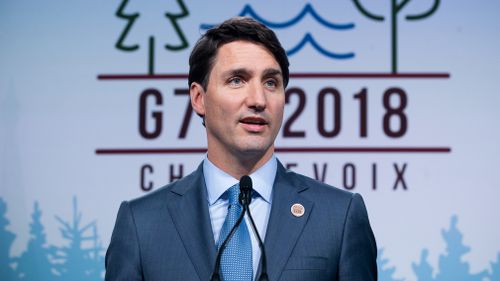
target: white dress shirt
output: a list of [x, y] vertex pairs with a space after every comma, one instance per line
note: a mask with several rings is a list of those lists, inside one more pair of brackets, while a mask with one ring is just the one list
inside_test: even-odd
[[[239, 183], [239, 179], [234, 178], [217, 167], [205, 157], [203, 164], [203, 173], [207, 189], [209, 210], [214, 239], [217, 243], [224, 222], [227, 214], [229, 201], [227, 197], [224, 193], [227, 189], [236, 184]], [[271, 208], [272, 200], [272, 189], [276, 174], [277, 168], [277, 160], [273, 154], [270, 160], [255, 172], [249, 175], [252, 180], [254, 193], [249, 208], [260, 236], [262, 240], [264, 240]], [[245, 219], [250, 236], [252, 245], [252, 253], [253, 271], [254, 281], [256, 278], [256, 274], [260, 261], [261, 254], [257, 238], [253, 231], [250, 220], [246, 214]]]

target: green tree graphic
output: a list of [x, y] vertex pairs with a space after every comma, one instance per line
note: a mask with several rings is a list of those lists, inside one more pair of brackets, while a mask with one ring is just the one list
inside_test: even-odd
[[[138, 50], [140, 48], [139, 44], [128, 45], [124, 42], [129, 33], [132, 26], [136, 20], [140, 17], [140, 13], [129, 14], [125, 13], [125, 8], [128, 4], [128, 0], [123, 0], [116, 13], [116, 16], [127, 21], [126, 25], [119, 37], [115, 45], [116, 48], [122, 51], [130, 52]], [[187, 48], [189, 44], [178, 23], [178, 20], [188, 16], [189, 12], [186, 6], [182, 0], [177, 0], [177, 4], [180, 6], [181, 12], [176, 14], [167, 12], [165, 16], [170, 22], [174, 29], [180, 41], [178, 44], [167, 44], [163, 47], [170, 51], [179, 51]], [[148, 74], [153, 76], [154, 72], [155, 36], [149, 36], [148, 41]]]
[[53, 267], [49, 259], [55, 254], [55, 247], [49, 247], [46, 242], [46, 237], [43, 226], [41, 222], [41, 217], [42, 213], [37, 202], [34, 202], [34, 210], [32, 216], [32, 222], [30, 225], [30, 231], [31, 237], [28, 243], [27, 249], [17, 260], [18, 263], [17, 270], [20, 280], [33, 281], [42, 280], [46, 281], [55, 280], [56, 276], [52, 272]]
[[78, 211], [76, 197], [73, 200], [73, 217], [71, 221], [65, 221], [56, 215], [57, 220], [61, 225], [60, 230], [63, 238], [69, 241], [69, 245], [59, 248], [56, 257], [58, 262], [57, 267], [57, 271], [63, 280], [82, 281], [102, 281], [101, 275], [104, 269], [102, 264], [104, 264], [102, 255], [103, 249], [98, 240], [96, 221], [93, 221], [81, 227], [81, 221], [82, 215]]
[[[391, 51], [392, 67], [391, 69], [393, 74], [398, 73], [397, 49], [398, 51], [397, 40], [397, 33], [398, 15], [402, 10], [411, 0], [403, 0], [398, 2], [398, 0], [391, 0]], [[416, 15], [405, 15], [406, 20], [410, 21], [414, 21], [421, 20], [430, 16], [437, 10], [441, 0], [434, 0], [434, 2], [430, 9], [420, 14]], [[377, 21], [384, 21], [386, 18], [383, 16], [374, 14], [370, 12], [362, 6], [359, 0], [353, 0], [356, 7], [362, 14], [370, 19]]]

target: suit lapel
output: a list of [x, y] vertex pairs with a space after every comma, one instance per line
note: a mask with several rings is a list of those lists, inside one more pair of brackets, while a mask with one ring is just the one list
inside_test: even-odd
[[[308, 219], [313, 207], [313, 202], [303, 197], [300, 193], [308, 188], [305, 186], [300, 186], [292, 181], [290, 177], [293, 174], [288, 174], [284, 167], [279, 162], [276, 178], [273, 189], [273, 195], [271, 212], [268, 224], [265, 241], [268, 269], [269, 280], [278, 280], [291, 253]], [[299, 217], [295, 217], [291, 212], [291, 205], [298, 203], [304, 206], [305, 212], [303, 216]]]
[[198, 274], [200, 280], [209, 280], [215, 260], [216, 251], [206, 197], [206, 189], [203, 174], [202, 164], [200, 165], [189, 180], [182, 184], [175, 185], [172, 189], [171, 199], [168, 205], [168, 209], [177, 230], [185, 248]]

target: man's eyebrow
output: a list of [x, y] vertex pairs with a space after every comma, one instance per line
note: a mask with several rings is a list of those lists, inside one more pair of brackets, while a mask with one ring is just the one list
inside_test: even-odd
[[[234, 69], [231, 69], [224, 72], [223, 71], [223, 76], [226, 77], [238, 76], [245, 77], [251, 76], [253, 73], [252, 71], [246, 68], [238, 68]], [[280, 70], [276, 68], [268, 68], [263, 71], [262, 76], [263, 77], [283, 76], [281, 70]]]
[[247, 76], [251, 74], [251, 71], [245, 68], [238, 68], [236, 69], [231, 69], [224, 72], [223, 71], [223, 75], [224, 77], [241, 76]]
[[281, 76], [281, 77], [283, 76], [281, 71], [279, 69], [273, 68], [269, 68], [265, 70], [264, 69], [263, 76], [264, 77], [277, 76]]

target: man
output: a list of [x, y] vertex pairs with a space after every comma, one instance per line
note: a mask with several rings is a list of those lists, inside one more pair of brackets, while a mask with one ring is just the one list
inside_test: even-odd
[[[191, 102], [194, 109], [203, 119], [207, 134], [208, 152], [203, 162], [195, 172], [148, 195], [121, 205], [106, 258], [106, 281], [133, 280], [153, 281], [158, 280], [209, 281], [214, 268], [217, 252], [233, 223], [225, 223], [240, 205], [233, 207], [231, 191], [243, 175], [250, 175], [254, 188], [250, 210], [256, 222], [258, 232], [265, 242], [269, 281], [334, 281], [364, 281], [377, 280], [376, 245], [361, 196], [340, 190], [284, 169], [274, 155], [274, 142], [282, 122], [285, 99], [284, 90], [288, 82], [288, 59], [274, 33], [263, 25], [249, 18], [234, 18], [205, 33], [191, 52], [189, 79]], [[262, 266], [258, 242], [247, 217], [230, 240], [246, 241], [241, 244], [230, 242], [225, 250], [231, 253], [232, 257], [223, 256], [221, 266], [222, 280], [257, 280]], [[239, 279], [246, 274], [248, 279]]]

